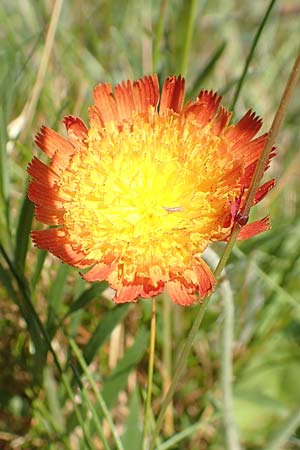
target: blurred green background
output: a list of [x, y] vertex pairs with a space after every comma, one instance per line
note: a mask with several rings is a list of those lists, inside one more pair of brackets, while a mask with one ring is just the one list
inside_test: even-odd
[[[102, 449], [88, 403], [78, 400], [79, 393], [72, 367], [80, 378], [83, 372], [70, 347], [70, 338], [74, 338], [82, 350], [94, 380], [106, 400], [126, 450], [139, 450], [142, 424], [142, 406], [146, 385], [150, 302], [145, 300], [131, 306], [114, 307], [104, 283], [86, 285], [76, 271], [63, 265], [54, 257], [32, 247], [29, 236], [34, 208], [26, 199], [27, 164], [38, 151], [32, 139], [43, 123], [63, 133], [61, 121], [64, 115], [75, 114], [87, 121], [87, 108], [92, 102], [92, 87], [101, 80], [116, 84], [124, 79], [134, 79], [155, 70], [161, 82], [171, 73], [184, 74], [187, 84], [187, 97], [195, 97], [201, 88], [216, 90], [223, 95], [223, 105], [230, 107], [254, 38], [269, 5], [266, 0], [212, 0], [94, 1], [73, 0], [57, 1], [3, 0], [0, 7], [1, 179], [0, 214], [0, 449], [83, 449], [87, 447], [71, 402], [47, 343], [36, 322], [37, 315], [52, 342], [53, 349], [70, 384], [83, 417], [92, 448]], [[238, 245], [232, 255], [227, 271], [234, 298], [233, 383], [235, 413], [242, 449], [300, 449], [300, 251], [299, 186], [300, 154], [299, 150], [300, 98], [298, 84], [277, 141], [277, 154], [267, 175], [277, 177], [277, 186], [253, 213], [256, 218], [271, 213], [272, 230], [247, 242]], [[188, 361], [184, 378], [176, 394], [161, 435], [162, 449], [219, 450], [225, 449], [224, 412], [221, 387], [224, 320], [226, 313], [224, 294], [221, 287], [215, 293]], [[251, 108], [264, 118], [263, 132], [269, 129], [300, 43], [300, 5], [298, 0], [277, 0], [259, 39], [235, 108], [235, 121]], [[153, 411], [157, 412], [181, 343], [191, 326], [196, 308], [182, 309], [160, 299], [158, 303], [158, 330], [155, 363]], [[97, 406], [95, 395], [86, 379], [82, 378], [92, 403]], [[47, 30], [57, 11], [57, 18], [52, 42]], [[103, 426], [111, 447], [115, 449], [109, 428]], [[177, 437], [177, 443], [168, 441], [171, 435]]]

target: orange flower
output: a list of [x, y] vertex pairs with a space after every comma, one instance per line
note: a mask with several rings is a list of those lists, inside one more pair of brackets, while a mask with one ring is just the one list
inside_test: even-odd
[[[66, 263], [79, 268], [92, 268], [82, 276], [89, 281], [106, 280], [116, 292], [114, 300], [119, 303], [137, 301], [138, 297], [148, 298], [161, 293], [166, 285], [172, 300], [177, 304], [190, 305], [209, 293], [215, 284], [214, 275], [200, 256], [210, 242], [227, 240], [244, 201], [258, 159], [266, 142], [266, 134], [254, 139], [261, 126], [261, 120], [250, 111], [236, 124], [229, 126], [231, 115], [220, 103], [221, 99], [216, 93], [201, 91], [196, 101], [190, 101], [184, 106], [184, 78], [173, 76], [166, 79], [160, 97], [157, 77], [153, 74], [132, 83], [128, 81], [116, 86], [113, 94], [110, 84], [98, 84], [94, 90], [94, 104], [89, 110], [90, 129], [78, 118], [69, 115], [64, 120], [68, 135], [68, 140], [44, 126], [36, 138], [36, 143], [51, 160], [48, 166], [35, 157], [27, 170], [33, 178], [27, 194], [35, 204], [36, 220], [55, 227], [32, 232], [33, 241], [39, 248], [48, 250]], [[269, 229], [268, 217], [242, 227], [239, 238], [245, 239]], [[262, 199], [275, 183], [271, 180], [263, 185], [257, 192], [255, 203]]]

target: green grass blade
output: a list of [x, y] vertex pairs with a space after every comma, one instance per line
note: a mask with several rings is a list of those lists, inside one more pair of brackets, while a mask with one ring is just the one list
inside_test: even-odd
[[[200, 420], [202, 421], [187, 427], [185, 429], [180, 432], [175, 434], [167, 440], [159, 445], [159, 448], [154, 449], [156, 450], [168, 450], [175, 447], [177, 444], [183, 440], [189, 437], [193, 436], [193, 434], [197, 431], [202, 429], [205, 430], [208, 421], [204, 420]], [[183, 448], [181, 447], [176, 447], [177, 448]]]
[[260, 37], [265, 26], [268, 18], [273, 7], [276, 1], [277, 0], [271, 0], [260, 24], [254, 37], [252, 45], [248, 56], [245, 63], [243, 71], [236, 89], [231, 105], [229, 109], [230, 111], [234, 111], [237, 102], [248, 71], [249, 66], [251, 62]]
[[138, 389], [135, 389], [132, 394], [130, 401], [129, 409], [129, 413], [126, 425], [126, 430], [122, 437], [122, 442], [125, 449], [137, 450], [141, 450], [142, 430], [140, 423], [140, 415], [139, 413], [141, 409], [140, 400], [139, 396]]
[[202, 86], [204, 80], [210, 75], [216, 64], [222, 55], [226, 47], [227, 43], [223, 42], [218, 46], [201, 71], [196, 79], [192, 90], [188, 92], [187, 97], [188, 98], [193, 98], [197, 96]]
[[[56, 363], [57, 369], [58, 367], [61, 374], [61, 378], [65, 388], [68, 396], [72, 403], [76, 417], [83, 433], [84, 441], [87, 449], [90, 450], [95, 450], [90, 437], [86, 430], [86, 425], [85, 420], [84, 420], [80, 410], [75, 400], [75, 397], [71, 388], [71, 386], [67, 377], [64, 372], [63, 372], [55, 354]], [[49, 348], [52, 348], [51, 354], [55, 353], [51, 345], [50, 344]]]
[[4, 109], [1, 109], [0, 112], [0, 224], [0, 228], [1, 232], [0, 237], [1, 240], [10, 242], [11, 231], [10, 228], [10, 185], [8, 164], [7, 143], [7, 128], [6, 130], [7, 119], [5, 116]]
[[33, 217], [34, 207], [33, 203], [29, 200], [26, 193], [22, 203], [19, 216], [16, 234], [15, 245], [14, 260], [17, 267], [23, 272], [24, 270], [26, 257], [28, 249], [30, 233], [32, 224]]
[[113, 330], [118, 323], [122, 321], [122, 320], [128, 312], [130, 306], [127, 304], [123, 305], [120, 305], [109, 311], [105, 313], [105, 315], [96, 328], [91, 338], [83, 350], [83, 355], [88, 365], [91, 362], [101, 346], [110, 335]]
[[118, 363], [111, 375], [106, 381], [103, 386], [103, 397], [108, 407], [112, 407], [116, 402], [118, 397], [118, 393], [125, 387], [128, 377], [131, 371], [136, 368], [136, 367], [143, 355], [148, 345], [148, 340], [149, 332], [144, 328], [140, 328], [140, 330], [136, 337], [134, 344], [126, 351], [122, 359]]
[[184, 8], [188, 14], [186, 18], [187, 20], [185, 33], [185, 37], [183, 39], [183, 43], [184, 43], [181, 54], [181, 60], [179, 66], [181, 75], [184, 76], [186, 75], [189, 57], [193, 33], [197, 7], [197, 0], [188, 0], [184, 2]]
[[69, 310], [65, 316], [65, 318], [76, 311], [85, 307], [95, 298], [100, 296], [107, 287], [107, 283], [105, 282], [96, 282], [88, 289], [87, 289], [82, 293], [80, 295], [72, 304], [69, 309]]
[[52, 425], [56, 432], [61, 434], [65, 432], [65, 418], [63, 414], [60, 402], [58, 384], [51, 367], [46, 367], [44, 374], [44, 383], [47, 400], [49, 407], [49, 417], [52, 418]]
[[[87, 365], [85, 361], [82, 353], [77, 345], [74, 340], [70, 338], [69, 340], [71, 348], [74, 352], [83, 372], [90, 384], [94, 393], [99, 407], [103, 415], [106, 419], [109, 425], [115, 441], [118, 450], [124, 450], [122, 443], [118, 435], [114, 425], [110, 414], [104, 399], [96, 384], [94, 379], [90, 373]], [[100, 426], [102, 429], [101, 425]]]
[[0, 280], [2, 283], [11, 299], [19, 306], [19, 301], [17, 293], [14, 288], [12, 282], [12, 278], [11, 273], [9, 270], [5, 269], [1, 262], [0, 263]]
[[95, 426], [105, 450], [111, 450], [111, 447], [110, 447], [106, 438], [104, 434], [103, 428], [101, 422], [99, 418], [99, 415], [93, 404], [85, 387], [83, 385], [81, 390], [83, 399], [87, 407], [91, 413], [91, 417], [95, 425]]
[[156, 73], [158, 64], [160, 53], [160, 48], [163, 35], [164, 23], [166, 14], [167, 4], [167, 0], [161, 0], [161, 2], [158, 20], [156, 25], [154, 28], [153, 48], [152, 61], [152, 67], [154, 73], [155, 71]]
[[45, 347], [52, 354], [55, 365], [59, 372], [68, 396], [72, 403], [78, 422], [82, 429], [86, 445], [89, 450], [95, 450], [88, 435], [86, 432], [85, 426], [82, 415], [76, 403], [74, 395], [72, 391], [71, 386], [66, 375], [63, 371], [58, 359], [57, 355], [51, 344], [48, 334], [33, 305], [30, 295], [30, 291], [26, 279], [21, 275], [19, 273], [17, 269], [9, 258], [1, 244], [0, 245], [0, 250], [13, 275], [23, 297], [24, 313], [24, 318], [27, 324], [28, 328], [36, 349], [36, 354], [38, 358], [38, 364], [35, 368], [35, 373], [41, 378], [45, 361], [45, 354], [46, 356]]
[[[285, 290], [280, 284], [264, 271], [263, 271], [255, 261], [252, 261], [253, 266], [258, 275], [263, 279], [266, 283], [278, 296], [278, 300], [289, 304], [293, 307], [298, 311], [300, 310], [300, 302]], [[235, 246], [233, 253], [237, 255], [239, 258], [246, 259], [247, 255], [243, 253], [241, 249]]]
[[35, 290], [36, 286], [40, 279], [40, 277], [48, 251], [44, 250], [41, 250], [37, 249], [37, 260], [35, 265], [34, 272], [31, 279], [31, 286], [33, 291]]
[[279, 450], [283, 448], [288, 441], [291, 436], [296, 430], [300, 425], [300, 410], [298, 410], [292, 414], [282, 426], [278, 432], [275, 435], [271, 441], [265, 448], [265, 450]]
[[[10, 270], [10, 276], [12, 281], [13, 277], [17, 283], [18, 289], [17, 297], [15, 296], [12, 297], [18, 305], [21, 313], [26, 323], [32, 340], [34, 345], [37, 352], [38, 362], [37, 373], [42, 371], [43, 365], [43, 361], [39, 356], [44, 348], [44, 341], [42, 336], [40, 332], [40, 329], [36, 322], [34, 314], [32, 314], [33, 306], [31, 300], [30, 293], [27, 281], [24, 276], [19, 273], [18, 270], [8, 256], [4, 248], [0, 242], [0, 252], [4, 259]], [[14, 293], [14, 290], [10, 289], [11, 280], [10, 283], [7, 279], [7, 285], [11, 292]], [[2, 273], [2, 277], [4, 277], [5, 271]]]
[[55, 332], [56, 326], [58, 324], [58, 320], [60, 316], [60, 312], [63, 301], [63, 297], [66, 289], [66, 282], [70, 271], [70, 267], [62, 263], [57, 270], [56, 277], [53, 283], [49, 294], [48, 301], [48, 308], [47, 323], [46, 327], [48, 331], [49, 336], [53, 336]]

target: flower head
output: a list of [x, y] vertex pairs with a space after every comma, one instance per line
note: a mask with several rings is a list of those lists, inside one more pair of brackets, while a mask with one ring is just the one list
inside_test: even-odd
[[[33, 241], [39, 248], [47, 249], [66, 263], [79, 268], [91, 268], [83, 276], [87, 281], [106, 280], [116, 292], [114, 300], [121, 303], [154, 296], [162, 292], [166, 285], [173, 302], [183, 305], [193, 304], [211, 291], [215, 283], [214, 275], [201, 257], [209, 242], [227, 240], [246, 196], [256, 164], [266, 141], [266, 134], [254, 139], [261, 126], [261, 120], [250, 111], [236, 124], [229, 126], [231, 115], [220, 103], [221, 99], [215, 92], [201, 91], [197, 99], [184, 105], [184, 78], [174, 76], [167, 78], [160, 94], [157, 77], [153, 74], [132, 83], [128, 81], [116, 86], [113, 93], [110, 84], [98, 84], [94, 90], [94, 104], [89, 111], [90, 128], [77, 117], [70, 116], [63, 118], [68, 134], [68, 140], [44, 126], [36, 138], [36, 143], [50, 159], [48, 166], [35, 157], [27, 169], [32, 178], [28, 192], [29, 197], [35, 204], [36, 220], [55, 227], [32, 232]], [[245, 239], [268, 229], [268, 217], [243, 227], [238, 238]], [[275, 183], [272, 179], [258, 190], [255, 201], [260, 201]]]

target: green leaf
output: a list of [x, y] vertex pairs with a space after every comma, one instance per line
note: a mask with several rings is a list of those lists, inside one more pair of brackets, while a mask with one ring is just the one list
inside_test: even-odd
[[126, 385], [128, 377], [130, 373], [137, 365], [141, 359], [147, 347], [148, 343], [148, 338], [149, 332], [145, 328], [141, 328], [139, 332], [133, 345], [126, 351], [124, 356], [119, 362], [110, 377], [106, 381], [103, 386], [102, 394], [105, 401], [108, 407], [112, 407], [116, 401], [119, 393]]
[[51, 368], [47, 367], [44, 373], [44, 385], [47, 398], [50, 415], [52, 419], [52, 424], [56, 432], [61, 433], [65, 432], [65, 418], [62, 412], [60, 403], [58, 385]]
[[28, 249], [29, 239], [32, 223], [33, 218], [34, 206], [32, 202], [28, 198], [26, 192], [20, 210], [17, 229], [16, 234], [15, 247], [14, 260], [17, 267], [23, 272], [24, 270], [26, 257]]
[[298, 408], [294, 413], [292, 413], [288, 419], [282, 424], [280, 428], [274, 436], [268, 446], [267, 444], [266, 450], [279, 450], [283, 448], [288, 441], [292, 435], [300, 425], [300, 412]]
[[1, 227], [0, 229], [1, 233], [0, 238], [9, 241], [11, 236], [10, 221], [10, 204], [11, 192], [9, 164], [9, 157], [7, 151], [7, 141], [8, 143], [7, 128], [8, 120], [10, 105], [11, 105], [12, 89], [9, 89], [9, 74], [8, 74], [10, 67], [5, 67], [4, 65], [1, 75], [0, 84], [1, 88], [1, 98], [0, 121], [0, 214], [1, 216], [0, 221]]
[[43, 250], [37, 249], [37, 260], [35, 266], [34, 272], [32, 276], [31, 282], [32, 290], [34, 290], [40, 278], [41, 272], [45, 261], [46, 255], [47, 257], [48, 252], [47, 250]]
[[101, 295], [103, 291], [107, 288], [107, 283], [103, 281], [104, 282], [98, 283], [94, 283], [90, 288], [86, 290], [82, 293], [80, 295], [72, 304], [69, 309], [68, 313], [65, 315], [67, 316], [73, 313], [78, 310], [83, 308], [91, 301], [95, 298]]
[[125, 449], [137, 450], [141, 450], [142, 430], [140, 423], [140, 416], [139, 412], [141, 408], [139, 394], [137, 389], [135, 389], [132, 394], [130, 401], [129, 408], [129, 413], [127, 421], [126, 430], [122, 437], [122, 442]]
[[[23, 274], [19, 273], [18, 269], [10, 259], [0, 241], [0, 253], [8, 266], [10, 270], [10, 272], [4, 284], [5, 286], [12, 295], [13, 299], [18, 306], [21, 314], [27, 325], [35, 350], [34, 354], [35, 360], [34, 364], [35, 366], [34, 376], [36, 377], [36, 382], [41, 383], [42, 370], [45, 362], [44, 355], [45, 357], [45, 342], [35, 316], [32, 312], [35, 311], [32, 302], [31, 295], [27, 280]], [[4, 279], [6, 274], [8, 274], [9, 272], [0, 266], [0, 278]], [[17, 284], [18, 290], [16, 293], [12, 285], [12, 281], [13, 277]]]
[[128, 312], [130, 305], [126, 304], [124, 305], [120, 305], [105, 313], [105, 317], [100, 322], [83, 351], [84, 357], [88, 365], [91, 362], [101, 346], [110, 335], [113, 330], [118, 323], [123, 319]]
[[64, 293], [66, 288], [66, 283], [67, 277], [70, 271], [70, 267], [62, 263], [59, 267], [49, 295], [48, 313], [47, 322], [47, 328], [49, 336], [53, 336], [60, 314], [60, 311], [63, 300]]
[[16, 292], [13, 286], [12, 281], [12, 276], [9, 270], [7, 270], [3, 267], [1, 263], [0, 264], [0, 280], [5, 288], [11, 299], [20, 307], [20, 303]]
[[[85, 402], [91, 412], [97, 429], [99, 434], [102, 438], [103, 443], [106, 449], [109, 447], [102, 430], [101, 417], [101, 413], [104, 416], [111, 430], [111, 432], [115, 441], [117, 450], [124, 450], [123, 446], [113, 422], [112, 418], [107, 407], [100, 391], [92, 375], [89, 370], [82, 353], [74, 340], [71, 337], [69, 341], [71, 347], [75, 354], [80, 365], [82, 370], [90, 384], [93, 392], [96, 399], [96, 403], [95, 408], [90, 400], [89, 396], [86, 390], [82, 384], [81, 386], [82, 394], [83, 394]], [[77, 371], [73, 365], [74, 374], [77, 374]]]
[[187, 98], [192, 98], [196, 97], [201, 89], [203, 82], [211, 73], [214, 67], [222, 55], [227, 45], [225, 41], [221, 43], [221, 44], [215, 51], [205, 65], [199, 74], [194, 83], [193, 88], [187, 95]]

